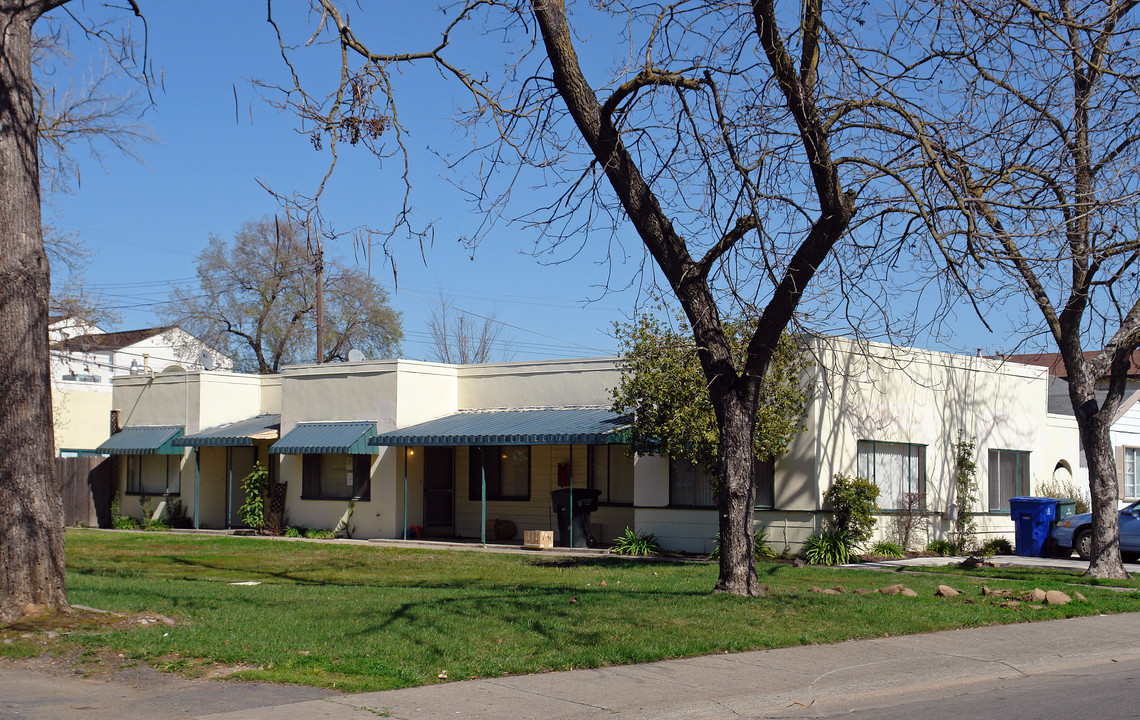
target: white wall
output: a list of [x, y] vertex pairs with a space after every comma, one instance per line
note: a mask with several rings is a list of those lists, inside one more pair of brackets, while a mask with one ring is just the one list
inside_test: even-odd
[[613, 358], [505, 363], [458, 366], [458, 409], [582, 405], [607, 405], [611, 403], [610, 390], [618, 384], [620, 377]]

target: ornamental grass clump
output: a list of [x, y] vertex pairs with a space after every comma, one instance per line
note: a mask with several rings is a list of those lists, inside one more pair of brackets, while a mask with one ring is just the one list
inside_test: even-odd
[[845, 531], [834, 528], [828, 528], [809, 538], [804, 544], [803, 553], [805, 558], [809, 563], [823, 565], [841, 565], [848, 564], [852, 557], [850, 537]]
[[655, 535], [651, 533], [637, 533], [627, 527], [624, 533], [613, 540], [611, 550], [614, 554], [632, 556], [655, 556], [660, 554], [662, 550], [656, 539]]

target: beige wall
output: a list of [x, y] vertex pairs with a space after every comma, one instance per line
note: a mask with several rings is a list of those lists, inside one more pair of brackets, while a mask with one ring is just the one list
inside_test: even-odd
[[[979, 503], [983, 512], [988, 509], [989, 449], [1029, 451], [1031, 494], [1062, 460], [1087, 484], [1087, 478], [1080, 466], [1079, 441], [1071, 418], [1047, 414], [1047, 377], [1044, 369], [985, 359], [824, 337], [812, 347], [817, 364], [808, 371], [814, 394], [808, 409], [806, 427], [776, 464], [775, 511], [757, 511], [757, 526], [767, 528], [777, 551], [786, 542], [793, 551], [818, 528], [822, 519], [823, 495], [836, 473], [856, 474], [858, 440], [925, 445], [928, 515], [922, 523], [926, 539], [945, 538], [950, 528], [944, 512], [954, 500], [955, 448], [959, 427], [977, 440]], [[656, 534], [665, 548], [707, 552], [718, 527], [715, 511], [668, 509], [668, 465], [662, 459], [638, 458], [637, 530]], [[980, 539], [999, 534], [1009, 536], [1013, 529], [1007, 512], [978, 516]], [[890, 516], [881, 516], [877, 531], [880, 537], [888, 530]], [[655, 464], [641, 472], [646, 461]]]
[[620, 375], [612, 358], [508, 363], [459, 366], [458, 409], [575, 405], [610, 405], [610, 390], [617, 385]]
[[112, 407], [112, 392], [110, 386], [62, 381], [52, 381], [52, 406], [54, 426], [54, 447], [56, 455], [62, 449], [92, 450], [109, 437], [110, 421], [110, 411]]
[[397, 369], [399, 364], [395, 361], [343, 363], [286, 367], [282, 373], [281, 396], [282, 436], [299, 422], [312, 421], [375, 421], [380, 431], [396, 428]]

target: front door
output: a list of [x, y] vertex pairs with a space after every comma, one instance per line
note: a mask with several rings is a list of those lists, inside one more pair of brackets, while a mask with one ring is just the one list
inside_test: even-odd
[[424, 534], [429, 537], [450, 537], [454, 535], [454, 449], [450, 447], [425, 447], [424, 452]]
[[228, 455], [227, 482], [229, 486], [227, 496], [227, 526], [231, 528], [238, 528], [245, 527], [239, 516], [238, 510], [244, 503], [245, 498], [241, 482], [253, 470], [256, 459], [256, 448], [250, 447], [230, 447]]

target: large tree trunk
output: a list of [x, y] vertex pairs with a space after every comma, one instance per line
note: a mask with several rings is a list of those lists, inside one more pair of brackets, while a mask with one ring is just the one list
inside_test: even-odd
[[717, 472], [717, 483], [720, 544], [720, 573], [714, 591], [749, 596], [761, 596], [765, 593], [760, 587], [755, 569], [753, 520], [754, 516], [754, 436], [755, 408], [750, 408], [731, 394], [722, 404], [726, 405], [717, 413], [720, 419]]
[[[1085, 574], [1089, 576], [1109, 578], [1129, 578], [1123, 566], [1119, 543], [1119, 514], [1116, 509], [1119, 492], [1116, 464], [1110, 436], [1111, 417], [1118, 406], [1122, 389], [1114, 389], [1101, 406], [1096, 402], [1095, 381], [1097, 374], [1091, 372], [1080, 354], [1070, 351], [1068, 369], [1070, 398], [1078, 424], [1078, 429], [1088, 464], [1093, 533], [1090, 564]], [[1123, 387], [1123, 380], [1116, 383]]]
[[47, 325], [49, 272], [42, 236], [31, 54], [31, 29], [44, 4], [13, 0], [0, 0], [0, 239], [0, 623], [18, 619], [29, 604], [59, 609], [68, 608], [64, 587], [64, 548], [62, 502], [53, 477], [53, 429], [51, 412]]

